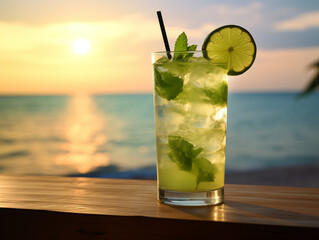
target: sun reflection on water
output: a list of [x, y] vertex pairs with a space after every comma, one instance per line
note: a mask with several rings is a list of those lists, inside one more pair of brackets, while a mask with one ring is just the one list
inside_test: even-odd
[[96, 112], [94, 102], [90, 96], [82, 95], [77, 95], [72, 98], [70, 105], [70, 110], [66, 122], [65, 137], [67, 141], [62, 147], [65, 153], [58, 155], [55, 160], [55, 164], [66, 166], [74, 169], [80, 173], [86, 173], [99, 166], [105, 166], [109, 164], [109, 157], [104, 153], [98, 153], [97, 151], [99, 146], [106, 143], [107, 139], [101, 132], [104, 126], [103, 120]]

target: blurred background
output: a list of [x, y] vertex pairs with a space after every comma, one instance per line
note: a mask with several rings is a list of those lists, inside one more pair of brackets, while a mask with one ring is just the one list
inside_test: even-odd
[[0, 174], [19, 174], [151, 179], [156, 179], [156, 161], [153, 110], [151, 52], [165, 50], [155, 11], [161, 10], [170, 44], [172, 49], [178, 35], [185, 30], [190, 44], [197, 44], [200, 49], [205, 37], [217, 27], [228, 24], [235, 24], [245, 27], [254, 37], [258, 49], [256, 61], [250, 70], [241, 76], [229, 77], [229, 89], [226, 170], [226, 182], [233, 183], [313, 187], [319, 187], [319, 94], [315, 92], [302, 97], [297, 97], [317, 74], [318, 68], [309, 66], [319, 60], [319, 4], [318, 0], [248, 1], [172, 1], [120, 0], [116, 1], [96, 0], [87, 1], [77, 0], [62, 1], [34, 0], [1, 0], [0, 7]]

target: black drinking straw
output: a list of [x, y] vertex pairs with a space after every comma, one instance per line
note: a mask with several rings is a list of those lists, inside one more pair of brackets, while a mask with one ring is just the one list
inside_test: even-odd
[[157, 11], [157, 14], [161, 30], [166, 51], [167, 51], [167, 55], [168, 59], [171, 59], [172, 57], [170, 53], [170, 49], [166, 33], [164, 24], [162, 16], [161, 11]]

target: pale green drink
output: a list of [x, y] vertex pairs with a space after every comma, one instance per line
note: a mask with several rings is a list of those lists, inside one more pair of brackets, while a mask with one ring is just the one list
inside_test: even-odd
[[223, 202], [223, 194], [225, 166], [226, 126], [228, 82], [227, 69], [225, 65], [210, 61], [205, 58], [200, 50], [194, 52], [178, 53], [182, 58], [169, 61], [165, 52], [153, 54], [154, 101], [155, 109], [155, 121], [157, 156], [158, 190], [159, 199], [163, 202], [176, 205], [209, 205]]

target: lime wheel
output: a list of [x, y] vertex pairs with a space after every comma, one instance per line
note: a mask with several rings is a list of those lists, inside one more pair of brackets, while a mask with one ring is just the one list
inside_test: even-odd
[[210, 33], [206, 38], [202, 46], [202, 49], [206, 58], [216, 62], [227, 63], [228, 67], [228, 75], [232, 76], [241, 74], [247, 71], [251, 67], [255, 60], [257, 50], [255, 42], [253, 38], [249, 32], [245, 29], [239, 26], [235, 25], [227, 25], [219, 28]]

